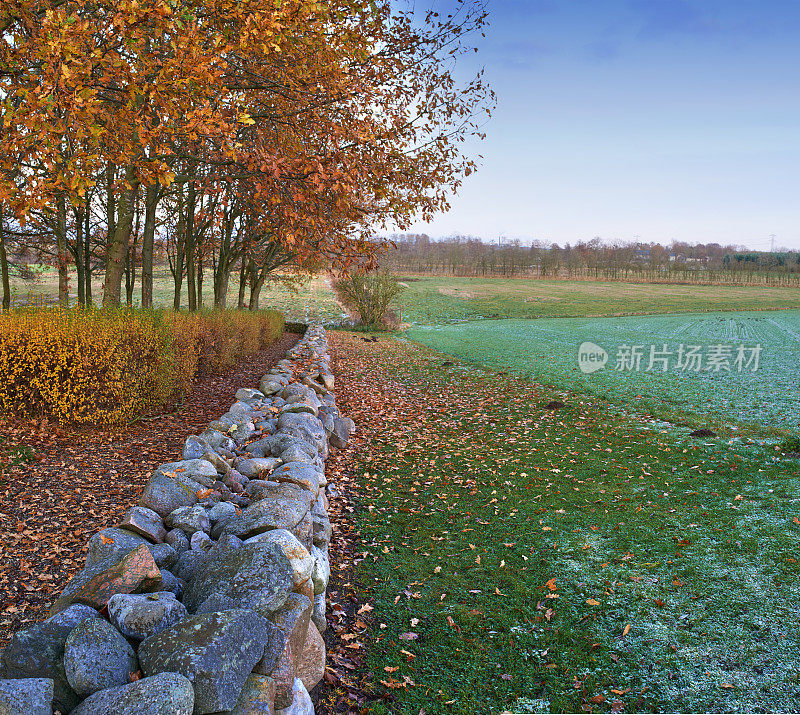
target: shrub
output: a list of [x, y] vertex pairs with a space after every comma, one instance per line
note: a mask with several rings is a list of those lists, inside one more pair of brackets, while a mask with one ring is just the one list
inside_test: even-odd
[[74, 309], [41, 308], [16, 310], [0, 316], [0, 408], [4, 413], [28, 416], [51, 416], [60, 422], [119, 424], [151, 412], [187, 392], [196, 376], [225, 370], [240, 359], [254, 353], [279, 337], [283, 329], [283, 315], [274, 311], [247, 312], [219, 311], [189, 315], [162, 311], [107, 311]]
[[365, 326], [382, 327], [396, 327], [397, 319], [390, 309], [392, 302], [404, 289], [385, 270], [374, 274], [355, 274], [338, 279], [334, 284], [334, 288], [341, 303], [352, 313], [354, 318], [361, 324]]

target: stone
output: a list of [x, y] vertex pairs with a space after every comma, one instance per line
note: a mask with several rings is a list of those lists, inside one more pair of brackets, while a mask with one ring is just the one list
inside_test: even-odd
[[257, 458], [263, 458], [269, 455], [272, 445], [272, 440], [270, 437], [266, 437], [248, 444], [244, 448], [245, 452]]
[[283, 456], [289, 448], [293, 447], [304, 453], [311, 459], [318, 455], [313, 440], [310, 442], [293, 435], [281, 433], [276, 433], [269, 438], [271, 441], [271, 454], [274, 456], [279, 456], [286, 461], [306, 461], [304, 460], [291, 460]]
[[273, 395], [281, 391], [285, 383], [276, 375], [266, 375], [261, 380], [259, 384], [260, 391], [266, 396]]
[[346, 447], [351, 434], [355, 427], [354, 422], [349, 418], [340, 418], [335, 420], [334, 425], [334, 429], [330, 437], [330, 444], [335, 447], [342, 449]]
[[108, 688], [130, 683], [130, 676], [138, 671], [138, 662], [134, 651], [121, 633], [105, 620], [99, 619], [87, 619], [73, 629], [66, 640], [64, 656], [64, 667], [69, 684], [78, 695], [84, 697]]
[[253, 668], [261, 659], [270, 634], [266, 619], [249, 610], [230, 610], [222, 612], [204, 614], [185, 619], [176, 625], [143, 641], [139, 648], [139, 659], [144, 674], [148, 676], [163, 672], [177, 672], [185, 676], [193, 683], [195, 693], [194, 714], [200, 715], [233, 709]]
[[46, 622], [69, 628], [70, 630], [88, 618], [100, 618], [99, 612], [93, 607], [83, 604], [73, 604], [64, 610], [48, 618]]
[[274, 715], [274, 702], [276, 686], [275, 681], [268, 676], [250, 675], [245, 682], [244, 687], [235, 707], [226, 714], [228, 715]]
[[300, 594], [292, 593], [281, 608], [272, 615], [270, 619], [274, 625], [281, 629], [288, 639], [290, 644], [292, 653], [295, 657], [296, 666], [297, 656], [302, 653], [308, 629], [313, 604], [312, 600]]
[[206, 487], [210, 487], [216, 478], [217, 472], [215, 467], [206, 460], [202, 458], [196, 459], [187, 459], [162, 465], [156, 470], [155, 474], [163, 474], [167, 476], [173, 475], [177, 478], [189, 479]]
[[309, 464], [301, 462], [291, 462], [283, 464], [272, 472], [270, 476], [270, 480], [280, 483], [287, 482], [295, 484], [311, 492], [315, 500], [320, 489], [319, 478], [320, 474], [318, 470]]
[[119, 526], [140, 535], [154, 543], [158, 543], [163, 542], [166, 533], [161, 516], [154, 511], [142, 506], [135, 506], [128, 510]]
[[285, 638], [284, 647], [277, 661], [266, 667], [265, 661], [259, 662], [252, 672], [258, 675], [269, 675], [273, 680], [275, 686], [274, 697], [274, 705], [275, 709], [289, 707], [293, 700], [293, 687], [295, 676], [295, 665], [289, 640]]
[[187, 583], [191, 579], [200, 563], [206, 558], [207, 552], [194, 550], [190, 550], [182, 554], [173, 570], [174, 575]]
[[226, 461], [216, 452], [210, 448], [202, 455], [202, 459], [210, 463], [219, 474], [228, 474], [231, 470], [230, 464]]
[[259, 501], [265, 499], [279, 499], [286, 498], [296, 500], [308, 501], [311, 509], [311, 497], [299, 486], [290, 482], [281, 482], [266, 480], [251, 480], [246, 487], [246, 491], [253, 501]]
[[293, 572], [290, 562], [278, 545], [271, 543], [252, 543], [218, 553], [210, 552], [198, 566], [186, 586], [183, 601], [190, 612], [211, 596], [217, 595], [229, 598], [240, 608], [249, 608], [266, 617], [282, 607], [293, 588]]
[[140, 499], [140, 505], [147, 507], [164, 517], [181, 506], [193, 506], [198, 500], [197, 494], [203, 490], [205, 486], [184, 475], [173, 472], [168, 475], [159, 471], [151, 476]]
[[90, 696], [73, 711], [71, 715], [193, 715], [195, 699], [193, 683], [180, 673], [164, 672], [152, 676], [143, 678], [129, 684], [100, 691]]
[[281, 433], [290, 434], [300, 438], [315, 446], [320, 454], [326, 454], [327, 442], [327, 437], [322, 423], [315, 415], [286, 413], [281, 415], [278, 419], [278, 427]]
[[196, 531], [210, 532], [211, 528], [211, 523], [205, 509], [201, 506], [182, 506], [172, 512], [165, 518], [164, 522], [167, 527], [179, 529], [191, 537]]
[[75, 603], [82, 603], [100, 610], [105, 606], [110, 597], [118, 593], [139, 593], [157, 590], [161, 583], [161, 574], [147, 546], [144, 544], [124, 555], [120, 560], [110, 559], [85, 568], [69, 582], [52, 608], [53, 615]]
[[201, 551], [210, 549], [214, 543], [208, 534], [202, 531], [198, 531], [193, 533], [190, 540], [191, 549], [196, 551], [201, 549]]
[[325, 643], [320, 633], [313, 622], [309, 624], [303, 650], [296, 666], [296, 677], [300, 678], [309, 692], [323, 679], [325, 669], [326, 651]]
[[172, 593], [176, 598], [180, 598], [185, 587], [185, 581], [172, 574], [169, 570], [163, 569], [161, 571], [162, 581], [160, 586], [160, 590]]
[[86, 560], [85, 565], [88, 567], [100, 562], [119, 557], [127, 552], [144, 544], [150, 546], [150, 543], [145, 537], [123, 528], [111, 527], [102, 530], [91, 537], [86, 546]]
[[320, 633], [324, 633], [327, 629], [326, 606], [326, 594], [323, 592], [315, 595], [311, 619], [314, 624]]
[[244, 401], [236, 401], [229, 409], [228, 414], [239, 414], [246, 415], [253, 419], [255, 416], [256, 411], [253, 405]]
[[65, 643], [74, 626], [45, 621], [34, 625], [27, 629], [14, 634], [8, 646], [3, 651], [3, 673], [6, 678], [17, 679], [51, 679], [54, 684], [53, 707], [67, 713], [78, 704], [78, 697], [68, 682], [63, 663]]
[[184, 460], [196, 459], [200, 459], [211, 447], [207, 440], [202, 437], [195, 436], [191, 436], [186, 439], [183, 447], [182, 456]]
[[[220, 533], [228, 533], [243, 539], [275, 529], [285, 529], [290, 530], [301, 522], [310, 508], [309, 500], [300, 498], [284, 498], [277, 499], [265, 499], [254, 503], [244, 509], [240, 515], [229, 521], [220, 529]], [[212, 537], [216, 536], [216, 528], [212, 533]]]
[[244, 444], [254, 434], [253, 418], [252, 413], [240, 413], [228, 412], [220, 418], [218, 422], [231, 425], [226, 429], [230, 437], [239, 445]]
[[164, 543], [147, 545], [157, 566], [161, 569], [168, 569], [173, 567], [178, 561], [178, 553], [170, 544]]
[[285, 449], [282, 451], [280, 459], [284, 462], [303, 462], [311, 465], [314, 461], [315, 457], [308, 454], [308, 450], [301, 446], [308, 443], [298, 441], [291, 444]]
[[52, 679], [46, 678], [23, 678], [25, 679], [0, 680], [0, 714], [5, 715], [51, 715], [54, 695], [54, 683]]
[[333, 374], [329, 373], [323, 373], [320, 377], [322, 384], [330, 391], [334, 390], [335, 384], [335, 378]]
[[298, 586], [310, 578], [314, 567], [314, 560], [311, 555], [292, 533], [283, 529], [277, 529], [247, 539], [244, 544], [259, 543], [272, 543], [278, 546], [289, 561], [293, 574], [293, 585]]
[[330, 412], [320, 409], [318, 413], [318, 418], [322, 422], [324, 430], [329, 437], [334, 430], [335, 426], [335, 418]]
[[327, 545], [320, 547], [313, 545], [311, 555], [314, 560], [311, 576], [315, 596], [324, 593], [327, 588], [330, 576], [330, 564]]
[[318, 395], [322, 395], [327, 394], [328, 390], [324, 385], [317, 382], [309, 376], [302, 377], [302, 383], [307, 386], [311, 388]]
[[294, 414], [306, 413], [315, 416], [317, 415], [318, 408], [310, 404], [304, 400], [296, 400], [298, 401], [289, 402], [281, 408], [279, 414], [281, 415], [289, 413]]
[[226, 431], [229, 427], [225, 427], [222, 431], [210, 428], [203, 432], [201, 436], [211, 448], [221, 454], [224, 451], [233, 452], [236, 448], [236, 443], [228, 436]]
[[235, 517], [237, 512], [236, 508], [232, 503], [225, 501], [221, 501], [209, 510], [208, 517], [212, 524], [212, 525], [221, 522], [226, 522]]
[[250, 479], [259, 479], [262, 475], [270, 472], [282, 464], [282, 459], [274, 457], [255, 457], [236, 461], [236, 470]]
[[326, 514], [316, 510], [312, 510], [312, 526], [313, 540], [314, 544], [321, 547], [329, 544], [332, 536], [332, 526], [330, 520]]
[[143, 640], [171, 627], [189, 615], [186, 608], [171, 592], [162, 591], [149, 594], [117, 594], [108, 601], [108, 611], [111, 622], [124, 636], [136, 640]]
[[313, 525], [311, 512], [309, 511], [299, 523], [295, 527], [290, 530], [310, 553], [313, 547]]
[[190, 541], [184, 532], [178, 529], [172, 529], [167, 534], [165, 538], [165, 542], [172, 546], [177, 553], [178, 558], [186, 551], [190, 549]]
[[296, 678], [293, 685], [293, 699], [291, 705], [284, 709], [275, 709], [275, 715], [314, 715], [314, 705], [302, 681], [298, 678]]
[[235, 398], [240, 401], [257, 400], [263, 400], [265, 397], [264, 393], [259, 390], [251, 388], [239, 388], [235, 394]]

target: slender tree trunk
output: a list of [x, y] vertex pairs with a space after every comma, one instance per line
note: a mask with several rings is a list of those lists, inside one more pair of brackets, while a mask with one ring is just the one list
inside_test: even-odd
[[157, 201], [158, 201], [158, 185], [147, 186], [145, 204], [145, 218], [142, 251], [141, 302], [142, 308], [147, 309], [153, 308], [153, 256]]
[[183, 278], [185, 247], [185, 234], [184, 227], [185, 221], [183, 188], [181, 185], [178, 198], [178, 224], [176, 228], [176, 244], [175, 267], [173, 272], [174, 284], [174, 292], [173, 309], [179, 312], [181, 304], [181, 294]]
[[136, 195], [138, 191], [138, 182], [134, 176], [133, 167], [129, 166], [126, 171], [126, 185], [121, 192], [117, 213], [117, 221], [114, 233], [109, 240], [106, 253], [106, 265], [103, 303], [103, 307], [116, 307], [120, 305], [121, 295], [121, 288], [125, 257], [132, 232]]
[[251, 282], [249, 302], [248, 306], [250, 311], [254, 311], [258, 310], [259, 306], [260, 293], [265, 282], [266, 274], [262, 271], [257, 270], [254, 261], [251, 265], [250, 276]]
[[62, 192], [57, 199], [57, 224], [56, 228], [57, 256], [59, 283], [58, 295], [60, 308], [67, 308], [69, 305], [68, 282], [67, 233], [66, 198]]
[[75, 216], [76, 236], [73, 253], [75, 261], [77, 274], [77, 293], [78, 303], [81, 307], [85, 307], [85, 273], [83, 261], [83, 207], [75, 212]]
[[242, 311], [245, 307], [245, 300], [248, 275], [247, 266], [247, 260], [246, 256], [242, 256], [240, 269], [239, 282], [238, 302], [237, 307]]
[[8, 261], [7, 255], [6, 242], [2, 210], [2, 204], [0, 204], [0, 274], [2, 277], [2, 309], [7, 313], [10, 309], [11, 296]]
[[197, 310], [196, 279], [196, 249], [194, 231], [194, 220], [196, 197], [196, 190], [193, 181], [190, 180], [188, 188], [186, 216], [186, 246], [185, 250], [186, 254], [186, 265], [188, 296], [188, 308], [191, 313]]
[[93, 298], [92, 291], [92, 278], [91, 249], [90, 236], [91, 220], [90, 199], [87, 197], [84, 215], [83, 244], [83, 261], [85, 280], [84, 286], [85, 298], [85, 306], [91, 306]]
[[229, 267], [220, 265], [217, 270], [215, 277], [214, 289], [215, 299], [214, 304], [215, 308], [225, 310], [227, 303], [227, 296], [229, 283], [230, 271]]
[[132, 233], [132, 239], [129, 243], [128, 249], [126, 253], [125, 271], [126, 305], [132, 308], [136, 273], [136, 252], [138, 245], [138, 240], [140, 227], [141, 215], [138, 191], [135, 200], [135, 228]]

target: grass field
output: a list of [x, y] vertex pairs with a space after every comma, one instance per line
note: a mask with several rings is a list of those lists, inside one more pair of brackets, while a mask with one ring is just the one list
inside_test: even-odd
[[642, 284], [610, 282], [513, 279], [439, 278], [401, 278], [408, 288], [400, 297], [403, 322], [413, 324], [436, 324], [485, 318], [526, 318], [603, 316], [737, 310], [800, 308], [800, 289], [749, 287]]
[[[529, 712], [793, 712], [800, 710], [800, 605], [798, 461], [752, 440], [693, 440], [621, 412], [603, 401], [573, 393], [556, 392], [459, 361], [447, 366], [445, 356], [413, 343], [386, 337], [370, 344], [351, 334], [331, 333], [340, 370], [342, 403], [358, 425], [361, 446], [354, 454], [361, 492], [357, 516], [367, 554], [359, 573], [374, 606], [368, 665], [391, 704], [373, 703], [367, 712], [418, 715]], [[568, 403], [563, 410], [548, 411], [543, 405], [556, 397]]]
[[[478, 321], [454, 325], [414, 327], [406, 332], [410, 338], [463, 359], [501, 369], [509, 369], [533, 381], [602, 397], [614, 403], [671, 420], [691, 419], [692, 424], [719, 428], [739, 423], [800, 433], [800, 311], [790, 311], [693, 314], [592, 319], [578, 318], [527, 320]], [[586, 340], [606, 349], [610, 360], [604, 369], [585, 375], [578, 368], [577, 347]], [[677, 368], [679, 346], [702, 345], [700, 370]], [[643, 346], [640, 370], [619, 370], [619, 346]], [[745, 360], [751, 356], [750, 348], [761, 345], [758, 369], [746, 368], [737, 371], [736, 358], [738, 344], [746, 346]], [[708, 353], [713, 345], [732, 345], [731, 356], [716, 370], [709, 370]], [[662, 354], [663, 360], [653, 360], [652, 370], [648, 370], [652, 344], [655, 348], [654, 358]]]

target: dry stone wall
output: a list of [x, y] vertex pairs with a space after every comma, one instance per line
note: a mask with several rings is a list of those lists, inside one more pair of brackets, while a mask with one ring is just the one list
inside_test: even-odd
[[331, 447], [345, 447], [354, 424], [337, 411], [325, 332], [321, 326], [310, 326], [301, 340], [263, 378], [257, 388], [241, 387], [231, 408], [198, 436], [187, 438], [180, 461], [162, 465], [150, 478], [139, 504], [128, 511], [120, 524], [100, 531], [88, 541], [85, 567], [69, 582], [55, 603], [49, 619], [17, 634], [0, 654], [0, 713], [11, 715], [46, 715], [56, 712], [78, 715], [183, 715], [217, 713], [244, 715], [310, 715], [315, 711], [308, 693], [323, 677], [325, 661], [325, 594], [330, 572], [328, 549], [331, 533], [324, 465]]

